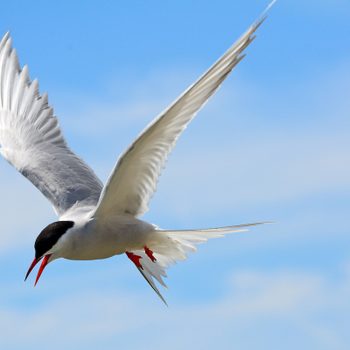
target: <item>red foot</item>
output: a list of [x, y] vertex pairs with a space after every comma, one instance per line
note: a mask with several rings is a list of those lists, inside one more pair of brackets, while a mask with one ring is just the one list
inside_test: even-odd
[[153, 252], [154, 251], [150, 250], [146, 245], [144, 248], [144, 250], [145, 252], [148, 257], [150, 258], [152, 262], [156, 262], [154, 261], [158, 260], [154, 257]]
[[142, 257], [131, 252], [126, 252], [127, 257], [133, 262], [136, 266], [137, 267], [141, 269], [143, 269], [142, 265], [141, 265], [140, 261]]

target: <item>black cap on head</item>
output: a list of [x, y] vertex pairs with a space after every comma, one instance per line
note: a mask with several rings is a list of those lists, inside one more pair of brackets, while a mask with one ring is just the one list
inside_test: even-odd
[[36, 259], [40, 258], [54, 246], [62, 235], [66, 233], [68, 229], [74, 226], [74, 221], [57, 221], [49, 225], [40, 233], [35, 242], [35, 255]]

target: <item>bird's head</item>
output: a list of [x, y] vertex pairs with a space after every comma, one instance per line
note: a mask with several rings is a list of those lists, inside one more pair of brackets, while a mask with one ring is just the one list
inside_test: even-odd
[[61, 238], [70, 228], [74, 226], [74, 221], [57, 221], [47, 226], [38, 236], [35, 242], [35, 256], [33, 261], [29, 268], [27, 273], [24, 280], [26, 280], [33, 269], [41, 259], [42, 262], [40, 267], [36, 278], [35, 285], [36, 285], [41, 275], [47, 264], [56, 258], [55, 253], [57, 249], [57, 243]]

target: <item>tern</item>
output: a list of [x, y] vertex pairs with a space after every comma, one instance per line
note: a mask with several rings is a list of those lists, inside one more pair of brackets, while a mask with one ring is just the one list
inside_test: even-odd
[[74, 260], [84, 260], [103, 259], [122, 254], [126, 254], [159, 297], [166, 303], [157, 286], [156, 281], [166, 287], [162, 277], [166, 277], [166, 268], [177, 261], [186, 259], [188, 253], [196, 250], [196, 244], [203, 242], [210, 238], [219, 237], [229, 233], [242, 231], [261, 222], [206, 229], [186, 230], [164, 230], [139, 218], [148, 210], [149, 201], [156, 190], [158, 178], [169, 154], [181, 134], [200, 109], [217, 90], [232, 70], [244, 57], [244, 51], [254, 38], [256, 30], [266, 18], [266, 12], [261, 16], [220, 59], [164, 111], [152, 121], [119, 158], [109, 178], [104, 186], [92, 169], [69, 148], [64, 138], [46, 93], [40, 95], [37, 80], [30, 81], [27, 65], [21, 68], [9, 34], [5, 34], [0, 43], [0, 151], [3, 157], [34, 185], [51, 202], [58, 217], [58, 221], [51, 223], [41, 231], [35, 242], [35, 257], [28, 270], [25, 280], [39, 261], [42, 261], [35, 282], [35, 286], [47, 264], [59, 258]]

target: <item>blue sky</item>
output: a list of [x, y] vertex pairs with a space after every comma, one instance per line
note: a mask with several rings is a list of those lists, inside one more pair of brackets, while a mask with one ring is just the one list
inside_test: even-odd
[[[219, 346], [224, 349], [348, 349], [350, 318], [350, 243], [348, 219], [350, 206], [350, 97], [350, 48], [348, 34], [350, 30], [350, 3], [345, 0], [280, 1], [274, 7], [244, 59], [184, 133], [170, 158], [145, 219], [166, 228], [208, 227], [271, 219], [277, 223], [206, 243], [186, 261], [169, 270], [168, 289], [164, 294], [170, 306], [166, 309], [124, 255], [103, 261], [85, 262], [57, 261], [48, 267], [36, 288], [32, 287], [33, 279], [23, 284], [23, 277], [34, 254], [33, 243], [37, 235], [55, 216], [47, 201], [35, 188], [4, 161], [0, 160], [1, 225], [0, 246], [0, 348], [33, 350], [43, 345], [53, 350], [64, 348], [85, 349], [145, 348], [160, 349], [211, 349]], [[106, 179], [118, 156], [151, 119], [162, 110], [221, 55], [255, 19], [268, 3], [261, 0], [219, 1], [131, 1], [127, 2], [95, 1], [74, 2], [12, 1], [1, 5], [0, 34], [10, 30], [22, 65], [28, 63], [32, 79], [38, 77], [41, 91], [47, 91], [70, 146], [91, 165], [102, 179]]]

